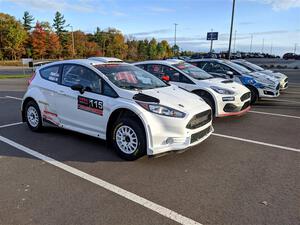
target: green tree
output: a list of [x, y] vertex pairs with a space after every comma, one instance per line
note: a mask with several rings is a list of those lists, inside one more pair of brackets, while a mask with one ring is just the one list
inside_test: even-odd
[[34, 17], [31, 15], [30, 14], [28, 11], [25, 11], [22, 20], [23, 18], [23, 26], [26, 31], [30, 31], [32, 27], [32, 22], [34, 21]]
[[12, 16], [8, 15], [9, 14], [0, 13], [0, 49], [2, 57], [2, 58], [13, 59], [15, 60], [25, 53], [24, 43], [25, 43], [27, 37], [27, 33], [22, 24], [18, 21]]
[[55, 15], [55, 17], [53, 21], [53, 26], [56, 33], [60, 38], [61, 40], [62, 38], [62, 37], [66, 31], [65, 29], [65, 25], [66, 21], [64, 18], [64, 17], [61, 13], [57, 11]]
[[150, 59], [156, 59], [157, 57], [157, 42], [155, 38], [152, 38], [150, 42], [149, 41], [148, 50], [148, 55]]

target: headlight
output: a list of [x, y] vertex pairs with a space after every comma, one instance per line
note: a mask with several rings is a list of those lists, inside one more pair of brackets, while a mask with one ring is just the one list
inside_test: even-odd
[[141, 102], [135, 102], [145, 109], [153, 113], [166, 116], [180, 118], [184, 118], [186, 114], [180, 111], [164, 106], [158, 104], [154, 104]]
[[209, 87], [212, 89], [216, 92], [220, 94], [227, 94], [231, 95], [235, 93], [234, 92], [230, 90], [221, 88], [214, 86]]

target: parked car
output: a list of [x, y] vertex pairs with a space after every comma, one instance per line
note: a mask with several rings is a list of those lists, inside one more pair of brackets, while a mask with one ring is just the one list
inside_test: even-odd
[[115, 58], [104, 58], [100, 58], [62, 61], [48, 64], [38, 68], [23, 98], [22, 107], [22, 115], [31, 130], [38, 131], [48, 124], [82, 133], [109, 141], [117, 152], [119, 156], [127, 160], [134, 160], [145, 154], [154, 155], [170, 151], [181, 150], [200, 143], [210, 136], [213, 131], [211, 109], [202, 99], [175, 86], [167, 84], [146, 71]]
[[255, 64], [249, 62], [245, 60], [232, 60], [232, 62], [233, 62], [242, 66], [243, 66], [252, 72], [258, 72], [275, 78], [279, 81], [280, 85], [280, 90], [284, 90], [288, 88], [288, 78], [285, 74], [277, 72], [274, 72], [270, 70], [267, 70]]
[[176, 85], [201, 97], [211, 106], [213, 113], [216, 117], [235, 115], [239, 115], [246, 112], [250, 109], [250, 91], [244, 86], [232, 81], [224, 80], [226, 79], [215, 78], [204, 71], [192, 65], [181, 60], [155, 60], [153, 61], [146, 61], [133, 64], [153, 74], [159, 78], [168, 82]]
[[292, 59], [299, 60], [300, 60], [300, 55], [298, 55], [294, 53], [285, 53], [282, 58], [286, 60]]
[[253, 104], [260, 98], [273, 98], [279, 96], [279, 90], [280, 84], [276, 79], [264, 74], [257, 72], [252, 72], [244, 67], [230, 61], [226, 60], [210, 59], [204, 60], [190, 60], [189, 62], [194, 65], [202, 69], [216, 77], [219, 77], [233, 80], [242, 84], [246, 86], [251, 92], [251, 103]]
[[217, 54], [209, 52], [210, 53], [196, 53], [191, 56], [191, 59], [195, 59], [210, 58], [216, 58], [218, 57]]

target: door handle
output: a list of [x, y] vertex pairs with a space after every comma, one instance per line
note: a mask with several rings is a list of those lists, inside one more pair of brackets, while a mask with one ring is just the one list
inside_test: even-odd
[[66, 95], [64, 91], [63, 90], [59, 90], [58, 93], [62, 95]]

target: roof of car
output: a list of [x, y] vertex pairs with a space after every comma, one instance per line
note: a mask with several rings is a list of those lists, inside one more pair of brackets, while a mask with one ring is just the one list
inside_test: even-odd
[[168, 59], [164, 60], [151, 60], [145, 61], [134, 63], [134, 65], [145, 64], [159, 64], [168, 65], [172, 65], [185, 62], [185, 61], [178, 59]]
[[221, 59], [207, 58], [208, 59], [202, 58], [204, 59], [192, 59], [187, 61], [190, 62], [197, 62], [206, 61], [210, 61], [221, 62], [225, 60]]
[[41, 68], [53, 65], [65, 63], [71, 63], [83, 65], [89, 66], [92, 65], [106, 64], [113, 63], [125, 63], [121, 60], [116, 58], [100, 57], [91, 57], [93, 58], [83, 59], [79, 59], [65, 60], [57, 61], [50, 63], [47, 64], [42, 66]]

